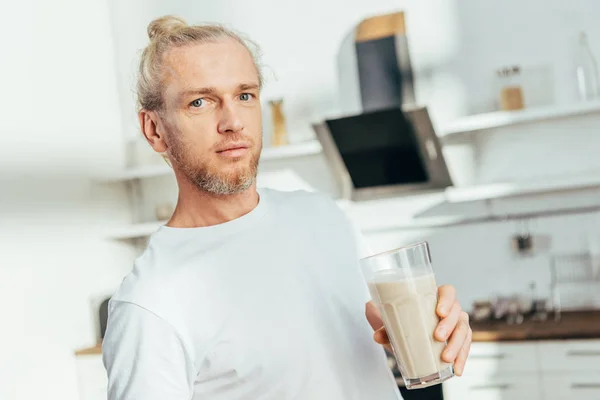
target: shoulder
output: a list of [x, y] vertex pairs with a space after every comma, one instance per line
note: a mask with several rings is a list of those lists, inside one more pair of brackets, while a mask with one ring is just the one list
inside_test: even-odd
[[163, 267], [164, 263], [161, 259], [159, 249], [152, 244], [152, 237], [145, 250], [134, 262], [133, 269], [123, 279], [117, 290], [110, 300], [133, 304], [145, 309], [153, 310], [157, 307], [154, 307], [158, 293], [164, 292], [165, 288], [165, 284], [169, 279], [166, 269]]
[[280, 191], [269, 189], [264, 189], [260, 192], [268, 196], [269, 200], [275, 208], [283, 208], [301, 211], [305, 213], [316, 212], [327, 212], [327, 215], [335, 215], [339, 216], [344, 215], [343, 211], [339, 208], [336, 202], [330, 196], [317, 192], [310, 192], [305, 190], [287, 191]]
[[337, 203], [334, 199], [324, 194], [301, 190], [291, 192], [269, 191], [268, 195], [279, 219], [283, 219], [288, 220], [296, 226], [302, 225], [309, 225], [312, 227], [318, 227], [320, 231], [335, 234], [339, 237], [344, 233], [354, 233], [357, 229], [356, 225], [346, 213]]

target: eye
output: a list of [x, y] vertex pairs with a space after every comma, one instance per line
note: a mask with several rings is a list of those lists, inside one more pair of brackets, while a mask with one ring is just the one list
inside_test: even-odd
[[195, 100], [190, 103], [191, 106], [197, 108], [201, 107], [204, 103], [204, 100], [201, 98]]
[[240, 96], [240, 100], [244, 101], [248, 101], [252, 99], [253, 95], [250, 93], [242, 93]]

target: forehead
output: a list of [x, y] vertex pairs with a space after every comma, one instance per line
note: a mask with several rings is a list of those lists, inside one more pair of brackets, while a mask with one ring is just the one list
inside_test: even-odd
[[198, 88], [203, 87], [214, 87], [220, 90], [226, 90], [237, 86], [241, 83], [258, 83], [258, 72], [249, 51], [240, 43], [233, 39], [226, 38], [219, 42], [190, 45], [171, 49], [165, 55], [164, 60], [167, 72], [166, 83], [168, 88], [167, 92], [177, 91], [183, 88], [192, 87]]

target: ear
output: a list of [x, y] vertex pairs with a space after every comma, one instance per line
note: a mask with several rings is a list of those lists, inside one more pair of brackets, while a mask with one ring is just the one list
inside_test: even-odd
[[138, 114], [141, 129], [146, 139], [152, 148], [157, 152], [162, 153], [166, 151], [168, 147], [165, 138], [164, 126], [161, 122], [159, 115], [154, 111], [150, 111], [143, 109]]

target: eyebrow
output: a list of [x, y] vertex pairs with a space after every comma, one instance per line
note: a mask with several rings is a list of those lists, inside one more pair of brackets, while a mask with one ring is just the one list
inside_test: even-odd
[[[214, 95], [219, 91], [214, 87], [205, 87], [199, 88], [187, 89], [180, 93], [179, 97], [183, 99], [189, 96], [196, 95]], [[254, 90], [260, 89], [258, 83], [242, 83], [237, 86], [237, 91]]]
[[256, 83], [248, 83], [244, 84], [240, 84], [238, 87], [238, 90], [255, 90], [259, 89], [259, 85]]

